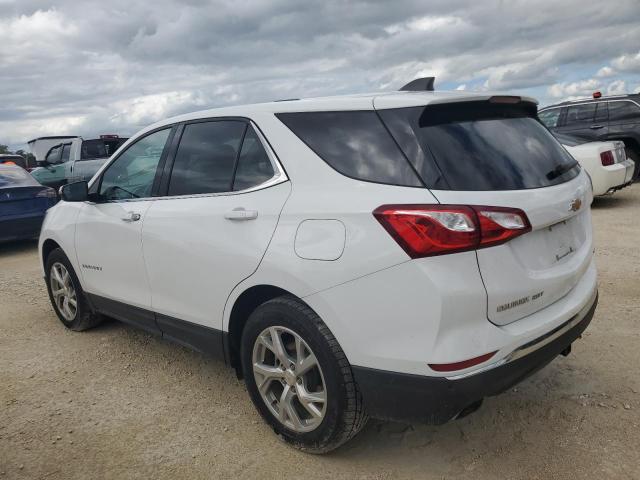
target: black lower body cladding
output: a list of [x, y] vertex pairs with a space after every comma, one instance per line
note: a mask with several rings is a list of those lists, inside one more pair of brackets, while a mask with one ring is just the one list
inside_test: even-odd
[[440, 377], [432, 377], [392, 372], [353, 366], [353, 372], [362, 394], [365, 406], [370, 416], [377, 419], [416, 423], [442, 424], [456, 417], [460, 412], [482, 400], [484, 397], [498, 395], [544, 367], [571, 345], [583, 332], [592, 320], [597, 304], [597, 296], [582, 319], [577, 324], [557, 338], [529, 354], [511, 362], [468, 377], [452, 380]]

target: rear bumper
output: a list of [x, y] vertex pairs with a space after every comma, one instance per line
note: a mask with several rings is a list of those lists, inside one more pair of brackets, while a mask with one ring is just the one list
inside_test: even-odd
[[600, 171], [592, 180], [594, 184], [594, 195], [602, 195], [612, 193], [629, 185], [634, 182], [634, 173], [635, 165], [632, 160], [628, 159], [624, 161], [610, 166], [600, 167]]
[[7, 219], [0, 218], [0, 242], [3, 242], [22, 239], [35, 238], [39, 235], [45, 212], [37, 212], [37, 213], [24, 216], [17, 216], [6, 218]]
[[562, 325], [518, 349], [514, 354], [526, 347], [527, 355], [513, 355], [514, 360], [489, 366], [479, 372], [456, 378], [432, 377], [392, 372], [360, 367], [353, 367], [353, 372], [362, 394], [366, 408], [372, 417], [387, 420], [441, 424], [453, 419], [459, 412], [488, 396], [498, 395], [545, 366], [574, 342], [590, 324], [596, 308], [597, 294], [592, 302], [588, 303], [581, 311]]

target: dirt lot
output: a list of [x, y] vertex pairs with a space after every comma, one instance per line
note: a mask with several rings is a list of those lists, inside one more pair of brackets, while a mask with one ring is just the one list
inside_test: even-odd
[[600, 305], [590, 328], [568, 358], [558, 358], [551, 365], [508, 393], [487, 400], [478, 413], [440, 427], [370, 422], [362, 433], [338, 452], [322, 457], [299, 453], [280, 442], [257, 416], [241, 382], [221, 363], [113, 321], [86, 333], [65, 331], [51, 309], [40, 274], [35, 244], [0, 246], [0, 478], [78, 478], [309, 478], [492, 478], [640, 478], [640, 183], [609, 198], [597, 200], [593, 207], [600, 281]]

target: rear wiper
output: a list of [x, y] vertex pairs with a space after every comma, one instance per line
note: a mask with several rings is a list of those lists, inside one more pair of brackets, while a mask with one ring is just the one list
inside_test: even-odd
[[555, 179], [574, 168], [579, 162], [575, 161], [570, 163], [561, 164], [546, 174], [546, 178], [551, 181]]

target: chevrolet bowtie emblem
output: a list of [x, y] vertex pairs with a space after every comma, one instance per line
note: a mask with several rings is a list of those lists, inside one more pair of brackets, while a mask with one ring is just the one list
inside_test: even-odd
[[576, 212], [577, 211], [581, 208], [582, 202], [582, 200], [578, 198], [575, 199], [570, 202], [570, 211]]

